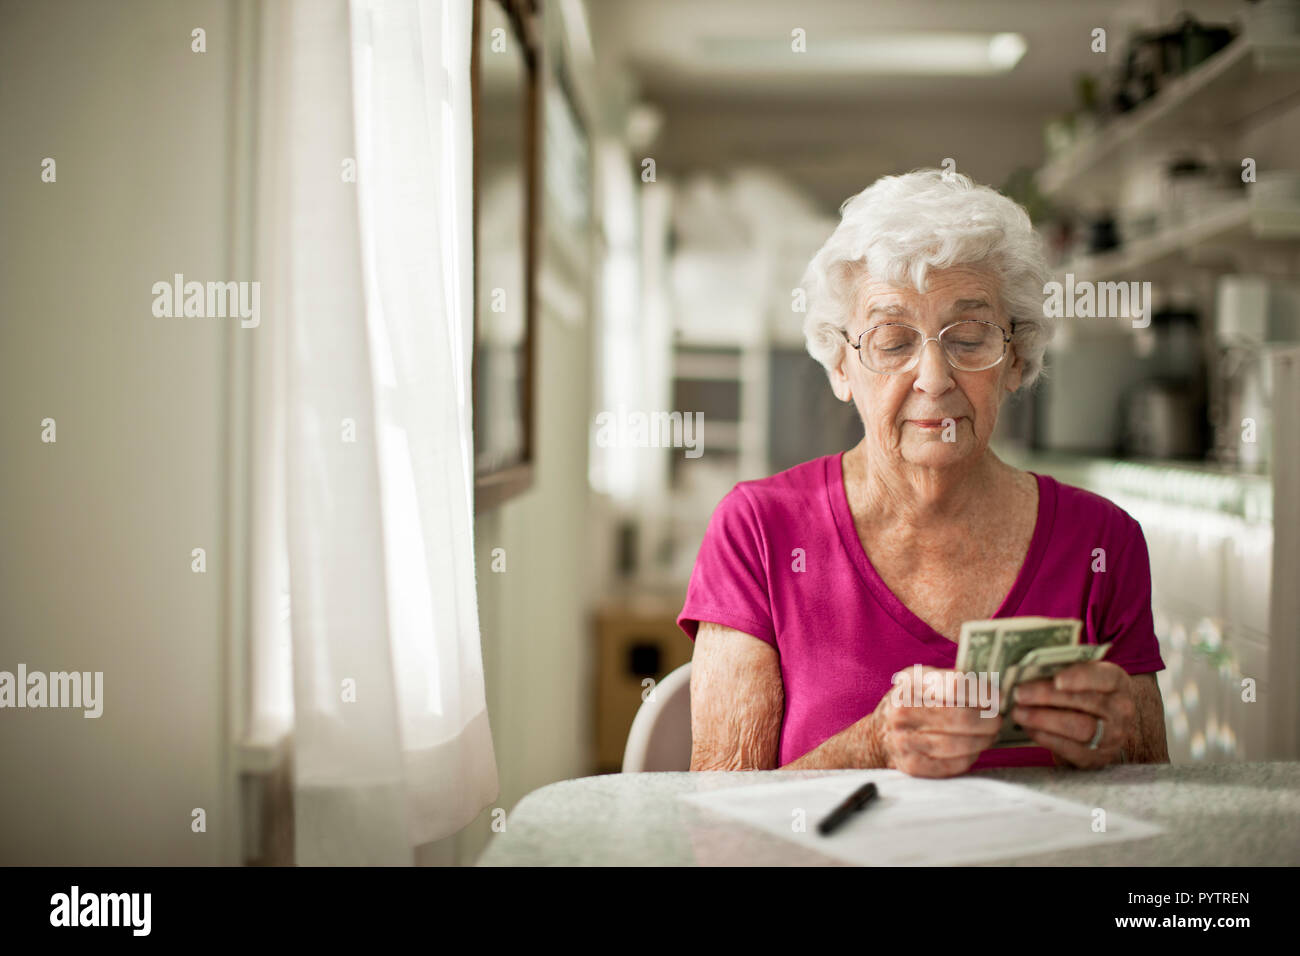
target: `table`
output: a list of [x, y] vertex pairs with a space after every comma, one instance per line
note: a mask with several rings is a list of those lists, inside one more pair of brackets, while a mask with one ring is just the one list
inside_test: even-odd
[[[543, 866], [846, 865], [832, 858], [677, 800], [676, 795], [717, 788], [813, 777], [856, 774], [854, 770], [777, 770], [732, 772], [664, 772], [599, 775], [552, 783], [525, 796], [507, 817], [504, 831], [493, 836], [476, 866]], [[1015, 783], [1084, 804], [1160, 824], [1168, 831], [1164, 835], [1100, 847], [1085, 847], [988, 861], [988, 865], [1174, 866], [1193, 865], [1300, 865], [1300, 762], [1113, 765], [1095, 772], [1060, 768], [1001, 768], [976, 772], [976, 776]]]

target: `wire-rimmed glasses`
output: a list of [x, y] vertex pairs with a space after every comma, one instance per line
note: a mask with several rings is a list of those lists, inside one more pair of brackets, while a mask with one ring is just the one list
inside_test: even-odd
[[948, 325], [933, 337], [926, 336], [923, 331], [901, 323], [886, 323], [872, 327], [859, 334], [857, 343], [850, 337], [847, 330], [841, 329], [848, 343], [857, 350], [861, 364], [869, 370], [881, 374], [897, 374], [909, 371], [917, 365], [926, 343], [937, 340], [948, 363], [956, 370], [974, 372], [992, 368], [1002, 361], [1013, 336], [996, 323], [980, 320], [963, 320]]

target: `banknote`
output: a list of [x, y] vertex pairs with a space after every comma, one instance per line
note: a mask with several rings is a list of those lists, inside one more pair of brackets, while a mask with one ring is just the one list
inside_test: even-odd
[[[964, 622], [959, 636], [956, 671], [997, 673], [1001, 714], [1005, 715], [1012, 705], [1012, 691], [1019, 682], [1047, 678], [1075, 662], [1103, 659], [1110, 645], [1079, 644], [1083, 624], [1077, 619], [1025, 616]], [[1002, 728], [992, 747], [1001, 747], [1033, 745], [1033, 741], [1019, 725], [1004, 717]]]
[[1017, 664], [1004, 671], [1001, 679], [1007, 681], [1007, 686], [1013, 688], [1021, 683], [1049, 678], [1072, 664], [1084, 661], [1102, 660], [1110, 650], [1111, 644], [1082, 644], [1062, 647], [1043, 647], [1031, 651]]
[[1078, 645], [1082, 622], [1077, 620], [1021, 619], [1014, 618], [998, 625], [988, 661], [989, 669], [1004, 675], [1007, 668], [1016, 664], [1032, 650], [1049, 646]]
[[988, 661], [999, 622], [995, 620], [964, 621], [961, 628], [958, 651], [955, 669], [963, 673], [973, 672], [980, 673], [988, 670]]

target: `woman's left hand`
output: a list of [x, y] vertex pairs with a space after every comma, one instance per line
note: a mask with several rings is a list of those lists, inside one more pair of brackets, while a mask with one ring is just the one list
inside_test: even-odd
[[[1093, 661], [1073, 665], [1049, 679], [1018, 684], [1009, 717], [1021, 725], [1036, 743], [1051, 750], [1057, 763], [1082, 768], [1097, 768], [1122, 760], [1121, 751], [1127, 747], [1131, 753], [1137, 730], [1137, 710], [1130, 676], [1122, 667], [1106, 661]], [[1088, 748], [1098, 728], [1098, 719], [1101, 723], [1102, 732], [1095, 749]]]

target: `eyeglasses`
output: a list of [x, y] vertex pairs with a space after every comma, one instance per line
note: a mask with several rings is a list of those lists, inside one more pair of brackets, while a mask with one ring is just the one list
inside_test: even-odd
[[963, 320], [947, 326], [935, 337], [928, 337], [920, 330], [903, 324], [889, 323], [875, 326], [860, 333], [856, 342], [841, 328], [847, 342], [857, 350], [861, 364], [869, 370], [881, 374], [897, 374], [909, 371], [917, 365], [926, 343], [937, 340], [950, 366], [961, 371], [982, 371], [999, 364], [1005, 356], [1007, 344], [1012, 341], [1012, 336], [1000, 326], [983, 320]]

